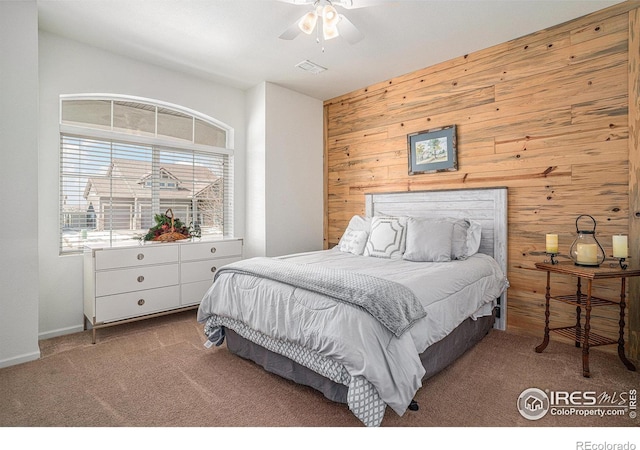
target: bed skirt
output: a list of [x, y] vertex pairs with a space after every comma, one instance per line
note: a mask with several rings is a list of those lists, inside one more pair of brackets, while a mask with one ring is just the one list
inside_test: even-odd
[[[226, 328], [226, 344], [230, 352], [259, 364], [267, 371], [302, 385], [309, 386], [323, 393], [325, 397], [333, 401], [346, 404], [348, 387], [333, 381], [297, 363], [286, 357], [271, 351], [240, 336], [229, 328]], [[421, 360], [426, 372], [422, 379], [424, 381], [433, 376], [448, 366], [487, 335], [494, 323], [495, 315], [482, 317], [475, 320], [469, 318], [452, 331], [449, 335], [427, 348], [420, 356]]]

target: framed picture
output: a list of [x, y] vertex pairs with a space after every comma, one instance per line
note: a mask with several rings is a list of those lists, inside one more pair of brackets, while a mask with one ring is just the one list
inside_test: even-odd
[[456, 132], [456, 126], [452, 125], [444, 127], [413, 133], [408, 135], [408, 145], [409, 175], [449, 171], [457, 171]]

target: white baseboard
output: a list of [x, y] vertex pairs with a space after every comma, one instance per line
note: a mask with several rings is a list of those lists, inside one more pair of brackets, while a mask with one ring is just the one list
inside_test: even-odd
[[28, 362], [36, 360], [40, 358], [40, 349], [38, 351], [26, 354], [20, 355], [4, 360], [0, 360], [0, 368], [8, 367]]
[[70, 334], [76, 333], [84, 331], [84, 325], [78, 325], [70, 327], [63, 328], [42, 333], [39, 333], [38, 338], [39, 340], [43, 340], [65, 335]]
[[[41, 355], [39, 348], [38, 351], [21, 355], [18, 355], [4, 360], [0, 360], [0, 368], [8, 367], [39, 359]], [[38, 334], [38, 339], [42, 340], [65, 335], [84, 331], [84, 325], [78, 325], [74, 326]]]

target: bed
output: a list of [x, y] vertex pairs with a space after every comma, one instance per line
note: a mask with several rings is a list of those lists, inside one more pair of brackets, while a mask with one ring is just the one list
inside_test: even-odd
[[446, 367], [484, 337], [491, 328], [505, 329], [507, 306], [506, 252], [507, 188], [489, 188], [381, 194], [366, 194], [366, 215], [353, 217], [338, 244], [331, 249], [272, 258], [250, 258], [219, 268], [213, 283], [201, 302], [197, 318], [203, 324], [208, 346], [226, 344], [229, 351], [259, 364], [270, 372], [316, 389], [335, 402], [345, 403], [365, 426], [379, 426], [388, 407], [400, 415], [418, 407], [413, 398], [423, 382]]

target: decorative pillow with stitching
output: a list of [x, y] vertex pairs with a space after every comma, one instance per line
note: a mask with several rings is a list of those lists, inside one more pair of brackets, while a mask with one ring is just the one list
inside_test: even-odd
[[[345, 231], [338, 244], [339, 249], [348, 234], [350, 236], [350, 232], [360, 231], [364, 231], [368, 234], [370, 230], [371, 224], [371, 218], [358, 215], [354, 215], [351, 219]], [[348, 238], [352, 240], [352, 237]]]
[[371, 219], [371, 228], [366, 246], [365, 245], [364, 256], [369, 256], [392, 259], [400, 259], [405, 251], [406, 239], [406, 231], [407, 217], [399, 217], [376, 216]]
[[351, 253], [357, 255], [362, 255], [366, 244], [369, 232], [362, 230], [359, 231], [347, 229], [339, 243], [339, 251]]
[[446, 262], [451, 261], [452, 239], [453, 235], [454, 223], [447, 220], [436, 220], [410, 217], [407, 221], [407, 226], [406, 249], [403, 255], [403, 259], [418, 262]]

